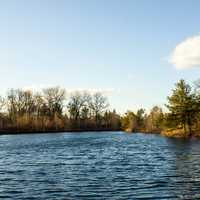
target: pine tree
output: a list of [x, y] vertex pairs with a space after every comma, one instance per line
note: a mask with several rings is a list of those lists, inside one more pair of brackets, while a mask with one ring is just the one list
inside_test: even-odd
[[197, 103], [196, 96], [192, 91], [192, 90], [189, 84], [187, 84], [182, 78], [176, 85], [175, 89], [173, 89], [172, 94], [169, 98], [168, 96], [168, 105], [166, 105], [170, 112], [169, 114], [174, 121], [173, 123], [177, 124], [175, 125], [177, 126], [181, 126], [184, 130], [185, 136], [187, 133], [187, 129], [189, 133], [189, 136], [191, 136], [192, 132], [192, 126], [194, 123], [195, 116], [196, 116], [198, 111], [197, 107]]

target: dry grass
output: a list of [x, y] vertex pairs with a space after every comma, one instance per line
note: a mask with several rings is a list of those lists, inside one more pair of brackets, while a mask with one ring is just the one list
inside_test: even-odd
[[165, 129], [167, 130], [163, 130], [161, 133], [162, 135], [168, 137], [183, 138], [187, 138], [189, 134], [185, 134], [184, 130], [182, 129]]

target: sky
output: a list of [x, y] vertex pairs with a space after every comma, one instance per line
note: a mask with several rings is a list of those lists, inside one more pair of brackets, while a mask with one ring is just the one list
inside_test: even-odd
[[116, 108], [117, 112], [124, 112], [128, 109], [135, 110], [142, 106], [148, 110], [155, 105], [164, 105], [166, 101], [166, 96], [170, 95], [175, 83], [182, 78], [191, 83], [200, 78], [200, 11], [200, 0], [170, 0], [166, 1], [160, 0], [56, 0], [34, 0], [30, 1], [24, 0], [0, 0], [0, 81], [0, 93], [5, 93], [8, 88], [39, 88], [53, 86], [60, 86], [70, 90], [76, 90], [103, 91], [108, 97], [112, 108]]

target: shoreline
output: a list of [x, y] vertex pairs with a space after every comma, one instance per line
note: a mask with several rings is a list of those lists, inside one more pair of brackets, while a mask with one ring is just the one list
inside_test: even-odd
[[102, 129], [94, 129], [86, 130], [78, 129], [76, 130], [51, 130], [45, 131], [47, 130], [43, 131], [0, 131], [0, 136], [3, 135], [13, 135], [28, 134], [40, 134], [55, 133], [75, 133], [82, 132], [80, 133], [87, 132], [111, 132], [115, 131], [119, 132], [124, 130], [118, 130]]
[[84, 129], [86, 130], [80, 129], [73, 129], [69, 130], [52, 130], [36, 131], [22, 130], [18, 131], [14, 130], [0, 130], [0, 136], [7, 135], [11, 135], [30, 134], [45, 134], [58, 133], [56, 134], [63, 133], [75, 133], [94, 132], [123, 132], [129, 134], [141, 133], [144, 134], [153, 134], [158, 135], [169, 138], [185, 139], [196, 138], [200, 138], [200, 135], [198, 134], [192, 134], [191, 136], [187, 135], [183, 135], [180, 130], [180, 132], [176, 132], [176, 134], [172, 133], [174, 132], [162, 131], [156, 131], [152, 132], [148, 131], [140, 130], [132, 132], [130, 131], [120, 129], [116, 130], [106, 129]]

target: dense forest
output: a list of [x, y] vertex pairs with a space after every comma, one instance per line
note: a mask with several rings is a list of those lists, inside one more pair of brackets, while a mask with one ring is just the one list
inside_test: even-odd
[[14, 89], [10, 89], [5, 97], [0, 97], [0, 132], [4, 133], [29, 132], [53, 132], [66, 131], [115, 130], [124, 130], [128, 132], [160, 133], [169, 136], [185, 137], [194, 135], [196, 136], [200, 135], [200, 81], [196, 82], [194, 87], [192, 87], [183, 80], [180, 80], [172, 91], [171, 96], [167, 97], [166, 109], [165, 113], [161, 107], [155, 106], [147, 113], [143, 107], [135, 112], [131, 111], [127, 111], [124, 115], [120, 116], [115, 110], [109, 110], [109, 106], [108, 99], [102, 93], [98, 92], [91, 94], [87, 92], [75, 92], [67, 97], [65, 89], [58, 87], [47, 88], [37, 92], [34, 92], [30, 90]]

